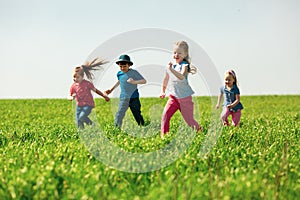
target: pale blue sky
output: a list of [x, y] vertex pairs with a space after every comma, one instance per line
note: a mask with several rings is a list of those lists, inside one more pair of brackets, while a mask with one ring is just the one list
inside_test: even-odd
[[[154, 0], [150, 1], [136, 0], [127, 1], [121, 0], [105, 0], [65, 1], [51, 0], [47, 1], [37, 0], [0, 0], [0, 61], [1, 77], [0, 98], [65, 98], [72, 82], [72, 72], [74, 67], [84, 62], [93, 50], [104, 42], [117, 35], [128, 31], [145, 28], [158, 28], [176, 31], [190, 38], [202, 47], [215, 65], [221, 79], [228, 68], [233, 68], [237, 74], [242, 95], [281, 94], [300, 94], [300, 56], [300, 0], [229, 0], [225, 1], [217, 0], [188, 0], [184, 1], [172, 0]], [[111, 75], [111, 83], [105, 83], [112, 86], [116, 80], [114, 71]], [[98, 88], [103, 91], [108, 86], [99, 84]], [[195, 91], [206, 91], [200, 86]]]

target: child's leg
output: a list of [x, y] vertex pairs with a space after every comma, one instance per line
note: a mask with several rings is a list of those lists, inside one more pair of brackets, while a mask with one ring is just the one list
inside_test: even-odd
[[119, 102], [118, 110], [115, 116], [115, 123], [114, 121], [115, 127], [120, 127], [122, 126], [122, 122], [129, 105], [129, 100], [130, 100], [129, 98], [123, 99], [125, 98], [121, 98]]
[[185, 121], [189, 126], [196, 130], [199, 130], [200, 128], [199, 124], [198, 123], [194, 118], [194, 104], [192, 100], [192, 96], [190, 96], [185, 98], [179, 99], [178, 99], [180, 106], [180, 110]]
[[228, 119], [229, 114], [230, 116], [230, 110], [225, 106], [224, 106], [221, 114], [221, 118], [223, 123], [223, 125], [225, 125], [229, 126], [230, 125]]
[[83, 122], [79, 120], [81, 112], [82, 112], [82, 108], [84, 107], [77, 106], [76, 111], [76, 123], [78, 128], [84, 128], [84, 126]]
[[129, 102], [129, 106], [133, 115], [135, 119], [139, 126], [140, 125], [144, 125], [144, 120], [142, 115], [141, 114], [141, 104], [139, 98], [131, 98]]
[[92, 110], [92, 107], [90, 106], [84, 106], [83, 109], [84, 114], [82, 118], [82, 121], [87, 124], [90, 125], [94, 124], [93, 123], [88, 116], [89, 116]]
[[234, 126], [238, 126], [240, 121], [241, 114], [241, 110], [237, 110], [237, 111], [232, 113], [232, 122]]
[[84, 123], [89, 124], [87, 125], [91, 125], [93, 123], [88, 117], [88, 116], [91, 112], [92, 108], [91, 106], [84, 106], [82, 107], [78, 107], [79, 109], [79, 111], [77, 115], [78, 117], [78, 127], [83, 128], [84, 128]]
[[170, 120], [171, 118], [174, 114], [179, 108], [179, 104], [175, 97], [171, 96], [170, 96], [168, 100], [166, 105], [165, 106], [162, 117], [161, 126], [161, 133], [165, 134], [165, 133], [169, 132], [170, 126]]

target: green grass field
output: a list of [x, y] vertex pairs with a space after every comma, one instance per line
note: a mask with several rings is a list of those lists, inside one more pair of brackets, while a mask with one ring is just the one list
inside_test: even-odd
[[[83, 143], [82, 138], [88, 136], [78, 132], [74, 123], [74, 104], [63, 99], [18, 100], [0, 100], [1, 119], [0, 128], [0, 199], [132, 199], [136, 200], [143, 199], [155, 200], [162, 199], [299, 199], [300, 195], [300, 136], [300, 96], [242, 96], [241, 101], [244, 106], [241, 120], [242, 124], [240, 128], [224, 127], [221, 131], [220, 136], [210, 153], [204, 157], [198, 157], [200, 148], [210, 126], [213, 105], [210, 97], [195, 97], [197, 118], [204, 128], [204, 132], [196, 134], [188, 148], [180, 157], [170, 164], [160, 169], [143, 173], [131, 173], [114, 169], [97, 160]], [[107, 103], [102, 99], [96, 99], [96, 105], [95, 112], [102, 131], [111, 143], [129, 152], [143, 153], [158, 150], [169, 144], [183, 131], [180, 127], [183, 122], [180, 115], [176, 114], [171, 122], [171, 131], [164, 141], [159, 136], [159, 122], [160, 112], [166, 101], [158, 98], [143, 98], [142, 103], [142, 112], [148, 124], [154, 125], [151, 137], [137, 138], [124, 131], [113, 128], [113, 122], [116, 100]], [[132, 114], [128, 110], [125, 121], [129, 122]], [[177, 145], [182, 145], [180, 140]]]

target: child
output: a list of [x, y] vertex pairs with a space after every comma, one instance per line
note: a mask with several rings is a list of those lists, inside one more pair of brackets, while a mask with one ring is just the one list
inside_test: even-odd
[[111, 93], [114, 89], [120, 85], [121, 92], [120, 93], [120, 98], [118, 110], [115, 116], [115, 121], [114, 123], [115, 127], [121, 128], [123, 119], [128, 108], [129, 107], [138, 125], [144, 125], [144, 120], [141, 114], [141, 104], [139, 98], [139, 93], [137, 88], [137, 84], [144, 84], [147, 82], [142, 75], [136, 70], [130, 68], [133, 64], [130, 59], [129, 55], [121, 55], [116, 63], [120, 67], [120, 71], [117, 74], [118, 81], [116, 83], [111, 89], [104, 91], [107, 95]]
[[234, 126], [238, 126], [240, 121], [241, 113], [241, 109], [242, 111], [243, 107], [240, 101], [240, 94], [239, 89], [237, 86], [237, 78], [235, 72], [232, 70], [230, 70], [225, 73], [225, 86], [224, 86], [220, 88], [220, 93], [216, 107], [217, 109], [220, 107], [220, 103], [222, 99], [222, 98], [224, 94], [224, 99], [223, 110], [221, 116], [221, 120], [222, 118], [223, 125], [229, 126], [230, 124], [228, 120], [228, 116], [232, 114], [232, 122]]
[[188, 49], [188, 44], [184, 41], [180, 41], [175, 44], [173, 55], [175, 63], [174, 65], [171, 61], [168, 65], [166, 73], [163, 81], [162, 92], [159, 98], [164, 98], [167, 86], [170, 80], [169, 87], [170, 93], [169, 98], [163, 112], [161, 126], [161, 138], [163, 138], [165, 134], [169, 132], [170, 126], [170, 120], [177, 110], [181, 110], [180, 111], [184, 119], [187, 124], [198, 132], [203, 129], [201, 127], [198, 123], [194, 118], [194, 105], [192, 101], [192, 95], [194, 92], [190, 86], [188, 82], [188, 73], [196, 72], [196, 68], [190, 65], [190, 59]]
[[90, 81], [93, 77], [92, 70], [97, 70], [100, 66], [108, 62], [100, 61], [96, 62], [97, 58], [90, 63], [86, 63], [86, 65], [82, 65], [75, 68], [74, 70], [73, 77], [74, 83], [71, 85], [70, 90], [70, 95], [67, 100], [73, 100], [75, 97], [77, 102], [76, 115], [76, 123], [79, 128], [84, 128], [84, 123], [91, 125], [93, 124], [89, 117], [88, 117], [95, 105], [91, 91], [93, 91], [104, 98], [106, 101], [110, 101], [109, 97], [94, 87], [93, 83], [84, 79], [84, 73]]

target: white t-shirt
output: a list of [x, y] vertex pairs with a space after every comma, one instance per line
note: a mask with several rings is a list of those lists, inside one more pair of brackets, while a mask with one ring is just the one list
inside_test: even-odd
[[[187, 74], [186, 77], [182, 80], [178, 79], [168, 68], [167, 72], [169, 75], [169, 80], [168, 89], [170, 90], [170, 94], [171, 94], [177, 98], [184, 98], [192, 95], [194, 92], [190, 86], [187, 79]], [[173, 65], [173, 69], [176, 71], [180, 72], [182, 68], [188, 64], [188, 63], [184, 61], [179, 64], [177, 63]]]

